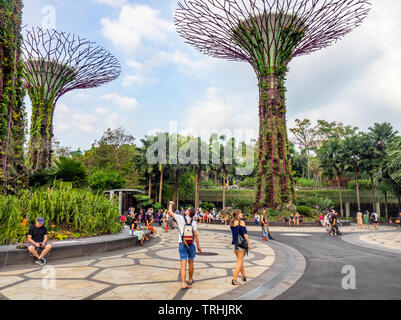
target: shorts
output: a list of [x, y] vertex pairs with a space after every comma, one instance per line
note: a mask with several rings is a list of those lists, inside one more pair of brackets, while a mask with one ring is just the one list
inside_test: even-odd
[[27, 247], [29, 249], [31, 247], [35, 248], [37, 252], [39, 249], [44, 249], [41, 247], [43, 243], [44, 242], [38, 242], [38, 244], [41, 246], [39, 248], [36, 248], [33, 244], [29, 243]]
[[235, 244], [234, 246], [233, 244], [234, 250], [234, 252], [245, 251], [245, 249], [237, 247], [239, 246]]
[[181, 243], [179, 244], [179, 248], [180, 260], [183, 261], [190, 260], [194, 260], [196, 256], [196, 249], [195, 245], [193, 245], [187, 246]]

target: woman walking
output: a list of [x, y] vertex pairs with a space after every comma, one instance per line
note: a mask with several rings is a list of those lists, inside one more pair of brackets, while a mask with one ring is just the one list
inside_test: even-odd
[[363, 223], [365, 227], [365, 229], [369, 229], [369, 217], [370, 215], [368, 211], [365, 211], [365, 214], [363, 216]]
[[358, 211], [357, 216], [357, 227], [360, 229], [362, 229], [363, 221], [363, 215], [361, 211]]
[[246, 281], [246, 277], [245, 270], [243, 263], [244, 256], [250, 248], [249, 244], [250, 244], [245, 223], [243, 220], [245, 218], [241, 210], [237, 209], [233, 211], [233, 217], [230, 225], [233, 239], [232, 242], [237, 260], [233, 278], [232, 285], [236, 286], [241, 284], [237, 280], [239, 273], [241, 273], [243, 281]]

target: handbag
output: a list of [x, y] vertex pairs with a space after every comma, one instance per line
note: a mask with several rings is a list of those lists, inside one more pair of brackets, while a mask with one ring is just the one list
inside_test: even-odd
[[248, 251], [248, 243], [246, 239], [242, 236], [240, 235], [239, 230], [239, 225], [238, 228], [238, 235], [237, 246], [242, 249], [244, 249], [247, 253]]

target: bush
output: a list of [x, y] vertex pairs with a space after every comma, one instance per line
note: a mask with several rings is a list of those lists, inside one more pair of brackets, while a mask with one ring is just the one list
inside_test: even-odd
[[239, 187], [244, 188], [255, 188], [256, 186], [256, 178], [250, 177], [248, 177], [244, 179], [244, 180], [239, 183], [238, 184]]
[[254, 202], [246, 199], [236, 198], [235, 198], [231, 200], [231, 205], [233, 209], [239, 209], [246, 215], [247, 215], [251, 214], [254, 206]]
[[[49, 230], [51, 225], [55, 225], [62, 226], [70, 231], [74, 233], [88, 234], [94, 236], [105, 234], [113, 234], [121, 231], [121, 224], [117, 222], [119, 215], [118, 203], [114, 202], [110, 202], [106, 197], [94, 193], [88, 189], [75, 189], [71, 183], [60, 183], [50, 188], [42, 188], [31, 191], [25, 190], [19, 193], [18, 196], [0, 196], [0, 244], [10, 244], [23, 242], [26, 237], [27, 232], [30, 225], [34, 224], [38, 217], [43, 217]], [[22, 226], [23, 219], [26, 219], [26, 225]]]
[[[295, 201], [297, 205], [302, 206], [307, 206], [307, 207], [319, 209], [324, 210], [330, 209], [336, 204], [332, 200], [326, 197], [325, 198], [316, 196], [311, 196], [307, 197], [299, 198]], [[318, 208], [315, 207], [317, 206]]]
[[296, 186], [297, 185], [301, 187], [317, 187], [317, 182], [315, 180], [311, 179], [301, 178], [297, 178], [299, 179], [295, 179]]
[[218, 186], [213, 182], [215, 181], [209, 180], [203, 180], [201, 183], [201, 187], [203, 187], [214, 188]]
[[313, 210], [310, 208], [306, 206], [297, 206], [297, 211], [300, 215], [308, 217], [311, 217], [313, 214]]
[[215, 207], [216, 206], [212, 203], [205, 202], [201, 202], [200, 207], [200, 208], [204, 210], [209, 211], [213, 210]]
[[88, 176], [86, 170], [84, 166], [81, 162], [68, 158], [62, 157], [56, 161], [56, 165], [49, 169], [45, 170], [41, 170], [34, 174], [30, 176], [28, 180], [29, 186], [33, 187], [38, 188], [46, 186], [50, 187], [56, 181], [71, 182], [74, 186], [79, 188], [87, 186], [88, 180]]
[[[360, 179], [359, 182], [359, 189], [362, 191], [366, 191], [371, 190], [371, 182], [370, 180], [366, 180]], [[351, 189], [356, 190], [356, 180], [352, 180], [348, 182], [348, 188]]]

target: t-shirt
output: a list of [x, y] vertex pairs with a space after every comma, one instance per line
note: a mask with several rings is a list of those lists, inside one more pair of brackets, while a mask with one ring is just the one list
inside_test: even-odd
[[43, 226], [39, 228], [36, 227], [36, 225], [32, 225], [29, 230], [27, 234], [32, 236], [32, 240], [37, 243], [40, 243], [44, 241], [44, 236], [48, 234], [46, 227]]
[[[189, 224], [191, 218], [185, 216], [177, 215], [176, 214], [175, 219], [178, 225], [179, 231], [179, 243], [182, 243], [182, 236], [184, 232], [184, 227], [186, 223], [185, 218]], [[195, 220], [193, 220], [192, 224], [194, 232], [195, 231], [197, 230], [197, 226]]]

